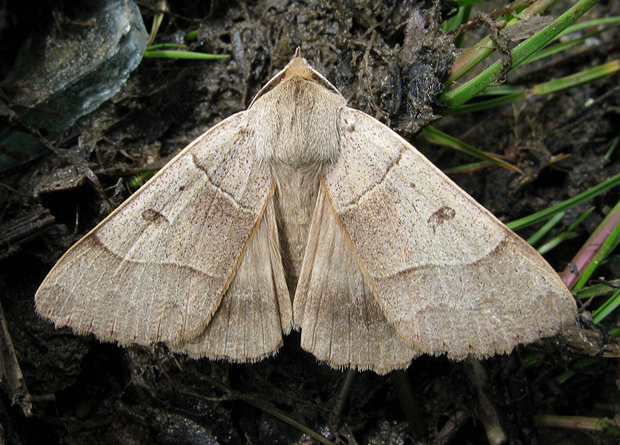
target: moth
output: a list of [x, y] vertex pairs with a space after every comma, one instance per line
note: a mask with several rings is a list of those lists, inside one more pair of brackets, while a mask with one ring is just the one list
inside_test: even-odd
[[262, 88], [247, 110], [230, 116], [190, 144], [144, 186], [76, 244], [55, 265], [36, 293], [36, 310], [59, 326], [69, 326], [79, 333], [93, 332], [99, 339], [124, 345], [166, 343], [172, 350], [199, 357], [239, 362], [256, 361], [275, 353], [291, 329], [301, 330], [301, 347], [334, 368], [349, 367], [383, 373], [407, 366], [418, 354], [445, 355], [456, 360], [510, 352], [516, 345], [554, 334], [574, 319], [576, 305], [570, 293], [544, 259], [388, 127], [362, 112], [349, 107], [341, 94], [297, 52], [291, 62]]

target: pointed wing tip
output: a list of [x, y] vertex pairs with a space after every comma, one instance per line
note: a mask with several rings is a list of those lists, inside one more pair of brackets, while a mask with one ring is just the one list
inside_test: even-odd
[[485, 359], [495, 355], [510, 354], [517, 346], [531, 344], [541, 339], [553, 337], [561, 333], [563, 329], [574, 324], [577, 308], [572, 298], [565, 305], [554, 312], [553, 316], [547, 311], [544, 319], [532, 320], [531, 325], [488, 331], [479, 336], [473, 335], [469, 336], [463, 332], [452, 332], [452, 336], [444, 340], [434, 339], [435, 344], [426, 337], [408, 338], [403, 338], [404, 342], [426, 354], [433, 356], [445, 355], [449, 359], [455, 361], [461, 361], [468, 358], [479, 359]]
[[53, 294], [48, 287], [41, 285], [35, 294], [35, 310], [38, 315], [43, 318], [54, 323], [57, 326], [62, 326], [66, 325], [59, 321], [55, 310], [56, 306], [52, 300], [52, 296]]
[[527, 333], [522, 337], [515, 339], [509, 342], [499, 343], [492, 345], [488, 348], [482, 349], [477, 349], [471, 346], [469, 350], [456, 350], [438, 351], [432, 355], [438, 356], [445, 354], [448, 359], [455, 361], [461, 361], [469, 358], [473, 359], [482, 360], [498, 355], [511, 354], [519, 345], [527, 346], [540, 340], [554, 337], [560, 335], [563, 329], [574, 323], [574, 317], [562, 319], [557, 325], [534, 332]]

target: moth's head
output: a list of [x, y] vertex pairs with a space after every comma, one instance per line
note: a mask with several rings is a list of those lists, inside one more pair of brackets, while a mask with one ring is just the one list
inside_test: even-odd
[[324, 77], [320, 73], [313, 69], [301, 55], [300, 49], [298, 47], [294, 57], [285, 68], [275, 75], [258, 93], [248, 108], [251, 108], [256, 101], [268, 91], [274, 87], [282, 83], [295, 78], [301, 79], [319, 84], [328, 89], [340, 95], [337, 89]]
[[286, 67], [283, 71], [283, 75], [280, 81], [282, 82], [295, 77], [299, 77], [306, 80], [312, 80], [316, 81], [318, 76], [317, 75], [318, 73], [310, 67], [305, 59], [296, 53], [296, 55]]

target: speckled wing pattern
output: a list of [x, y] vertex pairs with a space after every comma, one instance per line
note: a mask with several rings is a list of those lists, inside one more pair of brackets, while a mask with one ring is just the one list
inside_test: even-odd
[[291, 328], [301, 329], [301, 346], [331, 366], [373, 370], [380, 373], [407, 366], [413, 357], [425, 353], [460, 359], [509, 352], [515, 345], [553, 334], [572, 321], [576, 308], [573, 298], [554, 271], [539, 254], [452, 182], [400, 136], [370, 116], [347, 107], [344, 98], [299, 55], [264, 87], [247, 111], [233, 115], [194, 141], [140, 190], [74, 246], [58, 262], [35, 294], [37, 311], [60, 326], [70, 326], [80, 333], [92, 332], [102, 340], [149, 345], [164, 341], [174, 350], [196, 357], [225, 358], [232, 361], [255, 361], [275, 352]]
[[[255, 250], [279, 242], [269, 238], [276, 229], [272, 210], [265, 212], [274, 191], [269, 167], [256, 162], [248, 142], [247, 115], [243, 112], [230, 117], [192, 143], [140, 190], [65, 254], [40, 287], [36, 296], [37, 310], [60, 326], [69, 325], [78, 332], [94, 332], [101, 340], [115, 340], [122, 344], [167, 342], [191, 354], [240, 360], [257, 359], [276, 350], [282, 340], [282, 331], [288, 331], [291, 321], [290, 301], [277, 248], [267, 249], [272, 258], [256, 258]], [[225, 335], [214, 325], [207, 334], [204, 330], [211, 320], [219, 320], [217, 309], [227, 310], [228, 323], [236, 324], [235, 330], [250, 320], [242, 309], [249, 299], [253, 308], [259, 307], [262, 315], [252, 318], [258, 324], [244, 329], [260, 331], [260, 335], [236, 338], [237, 345], [230, 347], [231, 338], [215, 339], [219, 347], [197, 351], [197, 337]], [[247, 287], [237, 278], [236, 270], [252, 270], [253, 284]]]
[[[326, 216], [317, 214], [312, 230], [318, 247], [329, 242], [342, 244], [347, 252], [354, 252], [355, 261], [348, 261], [364, 275], [364, 288], [370, 288], [387, 323], [404, 343], [415, 349], [415, 353], [446, 354], [451, 358], [483, 357], [512, 350], [516, 345], [557, 333], [562, 326], [572, 322], [575, 311], [574, 300], [556, 273], [540, 255], [458, 187], [408, 143], [384, 125], [360, 111], [347, 109], [342, 113], [341, 148], [339, 159], [325, 174], [323, 201], [332, 204], [320, 212], [334, 212], [327, 219], [338, 219], [339, 228], [324, 223]], [[317, 275], [326, 277], [307, 289], [308, 296], [297, 295], [294, 308], [294, 320], [302, 325], [302, 344], [313, 352], [326, 349], [325, 344], [317, 344], [314, 338], [330, 337], [324, 332], [311, 334], [303, 330], [320, 325], [320, 311], [311, 315], [300, 310], [302, 301], [308, 306], [323, 306], [328, 303], [318, 301], [330, 274], [326, 271]], [[330, 257], [327, 251], [322, 257], [306, 258], [315, 265], [305, 264], [300, 281], [306, 280]], [[396, 353], [390, 364], [379, 361], [371, 367], [396, 368], [403, 358]], [[382, 350], [370, 342], [367, 354], [378, 356]], [[394, 337], [391, 332], [384, 337], [391, 342]]]
[[325, 190], [321, 188], [299, 282], [294, 301], [294, 319], [301, 329], [301, 346], [321, 360], [335, 367], [355, 366], [358, 370], [371, 369], [379, 373], [386, 373], [393, 369], [406, 367], [421, 352], [403, 341], [390, 321], [386, 317], [373, 290], [367, 275], [361, 270], [359, 260], [349, 239], [326, 196]]

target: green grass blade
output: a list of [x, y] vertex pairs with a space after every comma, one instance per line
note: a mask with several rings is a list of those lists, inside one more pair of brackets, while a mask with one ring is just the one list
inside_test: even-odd
[[431, 126], [426, 126], [420, 134], [430, 142], [440, 145], [453, 148], [469, 154], [485, 161], [491, 162], [515, 172], [521, 173], [521, 170], [507, 162], [500, 159], [488, 153], [479, 150], [461, 141], [438, 130]]
[[556, 44], [548, 48], [541, 49], [524, 63], [529, 63], [552, 55], [568, 49], [585, 42], [588, 39], [596, 36], [616, 26], [620, 21], [620, 17], [614, 18], [591, 20], [572, 25], [553, 39], [557, 40], [563, 36], [584, 28], [596, 26], [603, 23], [613, 23], [610, 25], [577, 38], [572, 39], [568, 41]]
[[558, 79], [536, 85], [532, 88], [532, 92], [537, 95], [544, 95], [553, 93], [562, 90], [570, 88], [590, 82], [608, 76], [615, 74], [620, 70], [620, 60], [615, 60], [599, 66]]
[[[589, 9], [596, 4], [599, 0], [579, 0], [576, 4], [559, 17], [552, 23], [516, 47], [512, 52], [512, 69], [516, 68], [536, 52], [538, 51], [585, 13]], [[501, 61], [497, 61], [475, 78], [463, 85], [447, 92], [442, 95], [441, 100], [448, 108], [456, 108], [469, 100], [481, 92], [490, 84], [496, 80], [501, 68]]]
[[529, 238], [527, 240], [528, 243], [533, 246], [537, 244], [547, 233], [561, 221], [564, 216], [565, 212], [561, 211], [556, 214], [552, 217], [535, 233]]
[[609, 160], [617, 147], [619, 142], [620, 142], [620, 134], [614, 138], [610, 147], [604, 156], [604, 159]]
[[456, 4], [457, 3], [459, 7], [468, 6], [472, 5], [479, 2], [483, 1], [484, 0], [456, 0]]
[[492, 99], [468, 104], [462, 105], [455, 109], [440, 109], [439, 113], [444, 116], [451, 115], [460, 115], [477, 111], [495, 108], [506, 105], [509, 105], [526, 99], [527, 95], [527, 90], [523, 88], [520, 91], [516, 92]]
[[620, 336], [620, 327], [616, 327], [618, 328], [613, 328], [608, 330], [608, 332], [611, 336], [616, 337]]
[[183, 51], [172, 51], [163, 50], [159, 51], [145, 51], [144, 56], [146, 58], [171, 58], [182, 59], [205, 60], [209, 60], [222, 59], [229, 58], [229, 55], [222, 55], [199, 53], [195, 52]]
[[562, 243], [569, 240], [575, 238], [579, 235], [574, 232], [563, 232], [549, 241], [539, 247], [537, 250], [540, 255], [544, 255]]
[[[569, 226], [569, 228], [541, 246], [537, 250], [542, 256], [562, 243], [571, 239], [575, 238], [579, 235], [575, 230], [577, 226], [591, 214], [595, 207], [590, 207], [587, 211], [582, 214], [579, 218]], [[564, 212], [560, 212], [550, 219], [550, 221], [541, 228], [537, 233], [542, 232], [543, 229], [550, 228], [556, 224], [550, 224], [561, 219], [559, 217], [564, 215]], [[533, 245], [530, 241], [531, 237], [528, 241]]]
[[284, 412], [280, 410], [270, 403], [253, 397], [245, 397], [244, 401], [260, 409], [285, 422], [297, 429], [303, 432], [317, 441], [325, 445], [336, 445], [336, 443], [329, 440], [305, 425], [293, 419]]
[[161, 44], [158, 44], [152, 45], [146, 48], [145, 51], [150, 51], [163, 48], [172, 48], [183, 49], [187, 48], [187, 45], [170, 43], [165, 43]]
[[536, 95], [540, 96], [550, 94], [597, 80], [601, 78], [616, 74], [620, 69], [620, 60], [615, 60], [605, 64], [577, 73], [561, 78], [539, 84], [529, 89], [505, 86], [501, 89], [491, 88], [487, 88], [482, 94], [497, 95], [506, 92], [505, 95], [492, 99], [462, 105], [455, 109], [444, 109], [439, 111], [443, 115], [458, 115], [507, 105], [524, 100], [530, 96]]
[[[503, 90], [512, 92], [500, 97], [488, 100], [462, 105], [455, 109], [450, 109], [440, 110], [441, 115], [458, 115], [507, 105], [521, 101], [532, 95], [536, 95], [540, 96], [550, 94], [597, 80], [601, 78], [616, 74], [620, 69], [620, 60], [615, 60], [605, 64], [577, 73], [561, 78], [539, 84], [530, 89], [520, 88], [519, 87]], [[491, 90], [495, 94], [501, 94], [501, 92]]]
[[489, 162], [484, 161], [480, 162], [472, 163], [455, 167], [447, 170], [443, 170], [445, 174], [450, 175], [448, 174], [464, 173], [468, 172], [492, 165], [493, 164]]
[[620, 305], [620, 290], [618, 290], [600, 307], [592, 313], [593, 321], [596, 325]]
[[[495, 47], [489, 36], [481, 40], [474, 46], [465, 50], [455, 62], [452, 68], [450, 76], [445, 82], [445, 86], [447, 87], [468, 72], [495, 51]], [[541, 13], [545, 11], [556, 0], [538, 0], [529, 6], [526, 10], [522, 11], [519, 18], [513, 18], [508, 21], [504, 29], [508, 28], [519, 23], [521, 19], [526, 19]], [[509, 8], [515, 10], [521, 8], [528, 3], [518, 0], [509, 5]]]
[[[442, 28], [446, 32], [454, 29], [467, 22], [469, 19], [471, 11], [471, 5], [466, 5], [460, 7], [457, 14], [443, 23]], [[461, 33], [453, 42], [457, 48], [461, 48], [463, 44], [465, 33]]]
[[[561, 275], [562, 279], [568, 288], [573, 288], [577, 290], [583, 288], [596, 269], [615, 247], [618, 243], [620, 232], [620, 200], [594, 232], [575, 256], [573, 260]], [[577, 272], [573, 272], [576, 268]]]
[[594, 285], [581, 289], [576, 292], [579, 299], [584, 300], [601, 297], [609, 296], [613, 293], [620, 288], [620, 280], [613, 280], [602, 283], [594, 284]]
[[572, 231], [574, 230], [594, 211], [595, 207], [590, 207], [578, 218], [569, 226], [568, 231]]
[[546, 220], [559, 212], [566, 210], [590, 199], [620, 184], [620, 174], [617, 174], [598, 185], [582, 193], [559, 204], [526, 217], [515, 220], [506, 224], [509, 228], [516, 231], [523, 228]]

